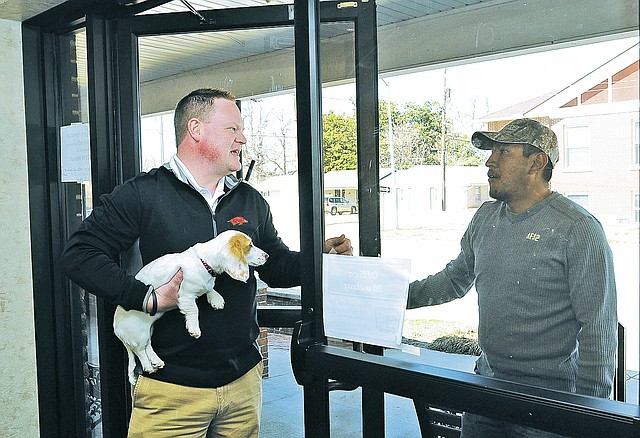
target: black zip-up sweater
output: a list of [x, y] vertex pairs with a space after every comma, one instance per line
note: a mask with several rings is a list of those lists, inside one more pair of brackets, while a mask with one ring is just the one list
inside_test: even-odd
[[[114, 189], [111, 194], [101, 196], [101, 202], [70, 238], [62, 256], [63, 271], [75, 282], [88, 291], [126, 309], [141, 310], [148, 285], [143, 284], [119, 265], [120, 254], [131, 247], [138, 239], [143, 265], [165, 254], [183, 251], [196, 243], [207, 241], [225, 230], [236, 229], [250, 236], [255, 244], [269, 254], [268, 263], [258, 268], [261, 279], [272, 287], [292, 287], [300, 284], [300, 266], [299, 253], [289, 250], [279, 237], [273, 225], [269, 205], [252, 186], [229, 177], [225, 179], [225, 194], [220, 199], [213, 215], [205, 199], [195, 189], [177, 179], [170, 169], [161, 167], [146, 173], [142, 173]], [[259, 333], [256, 311], [256, 280], [252, 274], [247, 283], [238, 282], [223, 274], [216, 279], [216, 290], [225, 298], [225, 309], [214, 311], [203, 296], [197, 299], [202, 336], [197, 340], [186, 332], [183, 315], [176, 309], [167, 313], [154, 324], [152, 343], [154, 349], [165, 362], [165, 367], [149, 377], [182, 385], [200, 387], [220, 387], [240, 377], [260, 361], [261, 357], [255, 342]]]

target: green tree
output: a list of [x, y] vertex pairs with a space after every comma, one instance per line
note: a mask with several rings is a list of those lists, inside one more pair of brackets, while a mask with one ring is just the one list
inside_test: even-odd
[[[392, 128], [396, 169], [407, 169], [416, 165], [425, 164], [438, 164], [440, 160], [438, 155], [441, 127], [441, 111], [435, 102], [427, 102], [423, 105], [418, 105], [414, 103], [410, 103], [400, 106], [391, 102]], [[383, 102], [380, 106], [380, 120], [387, 120], [387, 124], [381, 122], [381, 137], [386, 141], [386, 147], [380, 150], [390, 157], [389, 146], [388, 117], [387, 103]]]
[[[442, 156], [442, 106], [436, 102], [427, 101], [422, 106], [411, 102], [401, 106], [391, 102], [391, 112], [395, 165], [395, 169], [407, 169], [416, 165], [434, 165], [441, 164]], [[451, 122], [447, 119], [446, 126], [445, 145], [446, 149], [447, 165], [460, 165], [475, 166], [481, 162], [481, 157], [471, 145], [467, 136], [456, 132]], [[390, 167], [390, 158], [388, 116], [387, 102], [382, 101], [380, 105], [380, 161], [382, 167]]]
[[355, 116], [337, 114], [332, 111], [327, 114], [323, 115], [323, 152], [324, 158], [323, 169], [325, 173], [329, 171], [338, 170], [352, 170], [357, 168], [357, 140], [356, 121]]
[[472, 145], [470, 140], [466, 134], [461, 136], [455, 132], [450, 135], [447, 135], [447, 165], [473, 166], [477, 166], [481, 164], [484, 159], [481, 153]]

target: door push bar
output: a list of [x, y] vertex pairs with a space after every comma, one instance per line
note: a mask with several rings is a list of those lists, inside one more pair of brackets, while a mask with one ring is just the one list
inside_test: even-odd
[[[290, 351], [292, 368], [295, 380], [299, 385], [304, 386], [310, 384], [313, 380], [314, 374], [311, 368], [307, 362], [307, 352], [311, 346], [322, 345], [313, 335], [313, 321], [297, 321], [294, 325]], [[360, 386], [334, 380], [329, 380], [328, 387], [329, 391], [339, 390], [350, 391], [357, 389]]]

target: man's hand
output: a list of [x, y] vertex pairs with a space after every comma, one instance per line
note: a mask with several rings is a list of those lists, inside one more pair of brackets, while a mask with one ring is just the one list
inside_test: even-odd
[[344, 234], [343, 234], [338, 237], [334, 237], [330, 238], [325, 241], [325, 253], [336, 253], [342, 255], [347, 255], [352, 256], [353, 249], [351, 245], [350, 239], [346, 238]]
[[[155, 289], [157, 300], [157, 312], [165, 312], [177, 308], [179, 288], [183, 279], [183, 272], [180, 268], [175, 275], [166, 283]], [[152, 309], [153, 301], [150, 297], [147, 302], [147, 310], [149, 313]]]

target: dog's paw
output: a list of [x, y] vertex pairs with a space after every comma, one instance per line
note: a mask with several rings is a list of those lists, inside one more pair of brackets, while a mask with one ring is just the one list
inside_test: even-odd
[[164, 367], [165, 363], [160, 359], [156, 360], [152, 360], [151, 364], [151, 368], [145, 371], [151, 374], [152, 373], [154, 373], [160, 369]]
[[218, 303], [210, 303], [212, 308], [215, 310], [220, 310], [224, 309], [225, 305], [224, 299], [222, 302]]
[[219, 294], [208, 293], [207, 296], [208, 301], [211, 306], [214, 310], [219, 310], [223, 309], [225, 305], [225, 301], [223, 297]]
[[148, 363], [150, 364], [146, 364], [141, 368], [145, 371], [143, 372], [152, 373], [158, 370], [157, 369], [157, 368], [153, 366], [153, 364]]
[[154, 372], [164, 367], [165, 364], [164, 361], [158, 358], [158, 360], [153, 360], [152, 363], [153, 371], [150, 372]]
[[201, 336], [201, 331], [199, 326], [196, 322], [195, 324], [188, 321], [186, 323], [186, 328], [190, 335], [191, 336], [197, 339]]

